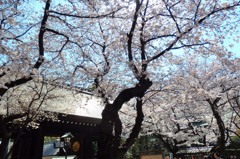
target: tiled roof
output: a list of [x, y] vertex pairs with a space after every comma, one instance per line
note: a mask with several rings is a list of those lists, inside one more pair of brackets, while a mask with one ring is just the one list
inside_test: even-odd
[[210, 151], [212, 148], [212, 146], [206, 146], [202, 147], [192, 147], [183, 149], [178, 152], [178, 154], [186, 154], [201, 153], [205, 153], [210, 152]]

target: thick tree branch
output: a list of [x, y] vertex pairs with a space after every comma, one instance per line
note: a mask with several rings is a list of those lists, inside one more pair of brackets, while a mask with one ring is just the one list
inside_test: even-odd
[[[46, 30], [46, 28], [45, 28], [48, 17], [48, 12], [50, 5], [50, 1], [52, 0], [48, 0], [46, 3], [44, 15], [41, 24], [41, 26], [39, 34], [39, 56], [37, 61], [33, 67], [33, 68], [38, 69], [42, 64], [44, 60], [44, 50], [43, 37]], [[29, 81], [33, 79], [32, 78], [31, 74], [28, 76], [26, 76], [16, 80], [10, 82], [5, 84], [5, 86], [8, 88], [0, 88], [0, 96], [2, 96], [6, 93], [8, 89], [14, 87], [18, 85], [20, 85]]]
[[136, 98], [137, 102], [136, 104], [137, 116], [135, 122], [135, 124], [132, 130], [130, 135], [126, 141], [124, 145], [123, 143], [122, 150], [126, 152], [134, 143], [136, 139], [137, 139], [140, 132], [142, 123], [144, 116], [142, 109], [142, 100], [140, 98]]
[[219, 113], [216, 109], [217, 109], [217, 103], [222, 99], [219, 97], [212, 101], [209, 99], [207, 100], [210, 106], [214, 116], [217, 122], [220, 134], [219, 141], [218, 139], [218, 144], [220, 147], [221, 151], [224, 151], [225, 143], [225, 129], [224, 122], [223, 122], [221, 117]]
[[44, 38], [44, 34], [46, 30], [46, 24], [48, 19], [49, 13], [50, 4], [51, 0], [47, 0], [46, 5], [44, 11], [43, 19], [42, 19], [40, 31], [38, 36], [39, 40], [38, 44], [39, 50], [39, 57], [37, 61], [34, 66], [34, 68], [38, 69], [40, 67], [44, 60], [44, 44], [43, 40]]
[[130, 67], [133, 72], [133, 73], [138, 80], [140, 79], [139, 72], [139, 71], [135, 65], [133, 59], [132, 46], [134, 33], [137, 23], [137, 21], [139, 13], [140, 8], [142, 4], [139, 0], [136, 0], [136, 6], [133, 18], [133, 20], [130, 31], [129, 32], [127, 35], [128, 38], [127, 45], [128, 54], [129, 64]]

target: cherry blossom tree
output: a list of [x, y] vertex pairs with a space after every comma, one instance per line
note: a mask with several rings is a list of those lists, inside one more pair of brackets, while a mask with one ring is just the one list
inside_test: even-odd
[[[104, 99], [105, 108], [102, 113], [102, 122], [100, 126], [101, 135], [98, 145], [98, 158], [122, 158], [123, 156], [132, 145], [139, 134], [144, 116], [143, 112], [143, 108], [147, 107], [147, 102], [144, 102], [149, 95], [155, 84], [161, 82], [160, 80], [164, 78], [164, 74], [168, 74], [169, 68], [166, 62], [171, 57], [180, 53], [188, 55], [189, 52], [206, 55], [215, 55], [221, 59], [226, 64], [231, 65], [229, 59], [232, 57], [224, 43], [226, 38], [232, 33], [231, 40], [233, 41], [238, 39], [237, 35], [238, 19], [240, 2], [235, 0], [225, 2], [212, 0], [208, 1], [198, 0], [191, 1], [179, 0], [164, 0], [160, 1], [140, 0], [102, 0], [98, 1], [88, 0], [79, 1], [75, 0], [58, 1], [52, 0], [38, 2], [40, 7], [45, 6], [41, 13], [32, 15], [32, 20], [28, 21], [29, 25], [32, 21], [39, 20], [38, 30], [30, 30], [28, 38], [23, 43], [28, 46], [33, 46], [39, 53], [31, 58], [31, 62], [27, 61], [21, 62], [24, 64], [31, 64], [27, 68], [24, 76], [18, 76], [13, 81], [6, 80], [1, 86], [2, 96], [10, 88], [33, 78], [31, 74], [38, 70], [48, 78], [60, 78], [59, 82], [71, 85], [92, 89], [96, 95]], [[127, 139], [122, 143], [121, 136], [123, 132], [122, 120], [119, 115], [123, 105], [132, 99], [135, 99], [135, 106], [136, 116], [134, 123]], [[6, 43], [1, 46], [14, 48], [13, 50], [25, 48], [26, 47], [11, 47], [10, 43]], [[7, 72], [12, 72], [7, 69], [0, 74], [2, 79]], [[12, 18], [8, 18], [8, 22], [14, 22]], [[17, 32], [12, 31], [15, 38]], [[22, 52], [30, 55], [27, 50]], [[22, 26], [20, 21], [16, 26]], [[13, 67], [22, 69], [27, 67]], [[12, 71], [15, 73], [20, 71]]]
[[230, 135], [229, 134], [232, 134], [232, 136], [230, 137], [231, 142], [233, 142], [232, 139], [231, 137], [234, 136], [236, 136], [236, 138], [239, 138], [240, 137], [239, 133], [240, 127], [239, 121], [240, 113], [239, 115], [240, 107], [240, 101], [239, 101], [240, 99], [239, 90], [235, 89], [236, 90], [232, 90], [231, 93], [227, 93], [226, 96], [227, 94], [227, 99], [231, 108], [232, 108], [233, 112], [234, 115], [233, 115], [231, 119], [232, 127], [234, 127], [238, 130], [235, 130], [229, 129], [227, 126], [226, 131], [228, 132], [229, 137]]
[[[138, 85], [142, 87], [144, 91], [142, 92], [146, 93], [153, 81], [152, 78], [148, 78], [153, 74], [151, 71], [150, 75], [146, 72], [147, 68], [152, 67], [154, 71], [154, 65], [150, 65], [156, 61], [160, 62], [157, 60], [167, 52], [184, 47], [185, 48], [189, 47], [193, 48], [195, 47], [204, 50], [206, 45], [211, 44], [210, 42], [201, 42], [205, 40], [197, 40], [202, 36], [196, 36], [195, 27], [201, 26], [202, 21], [207, 21], [204, 20], [212, 16], [208, 15], [203, 18], [198, 19], [197, 26], [194, 25], [194, 27], [188, 26], [188, 30], [181, 32], [180, 25], [172, 14], [172, 9], [176, 6], [181, 3], [181, 1], [172, 4], [165, 2], [161, 5], [166, 7], [167, 11], [175, 24], [177, 29], [180, 36], [177, 35], [176, 38], [171, 39], [174, 35], [165, 33], [164, 35], [156, 33], [157, 31], [148, 32], [147, 27], [151, 25], [150, 21], [155, 18], [148, 15], [149, 7], [151, 3], [145, 2], [147, 3], [142, 2], [136, 3], [134, 18], [131, 29], [127, 35], [127, 51], [129, 59], [129, 64], [136, 78], [140, 82], [136, 86], [128, 89], [125, 89], [116, 97], [114, 102], [110, 104], [107, 104], [106, 108], [103, 113], [104, 132], [109, 131], [107, 137], [114, 131], [114, 137], [119, 137], [121, 130], [119, 130], [120, 125], [117, 113], [115, 116], [117, 117], [111, 117], [109, 113], [105, 114], [105, 111], [114, 111], [115, 104], [118, 104], [118, 99], [122, 99], [121, 95], [128, 100], [132, 97], [142, 98], [144, 96], [140, 95], [134, 93], [143, 91], [138, 90]], [[139, 102], [142, 103], [142, 101], [138, 101], [136, 105], [137, 115], [136, 119], [136, 123], [133, 127], [132, 132], [129, 136], [130, 137], [126, 140], [126, 144], [123, 144], [120, 148], [120, 153], [124, 154], [124, 151], [128, 149], [128, 146], [130, 146], [136, 137], [140, 128], [136, 129], [140, 124], [143, 116], [142, 111], [139, 107], [140, 107]], [[142, 66], [135, 65], [138, 58], [140, 59]], [[207, 51], [210, 52], [208, 49], [214, 49], [218, 48], [214, 45], [206, 50]], [[159, 44], [163, 41], [157, 41], [162, 39], [162, 38], [166, 38], [162, 45]], [[110, 150], [105, 147], [104, 146], [102, 151], [110, 151]], [[160, 45], [162, 47], [165, 46], [166, 50], [157, 47]], [[117, 146], [120, 140], [114, 138], [113, 142], [115, 145], [115, 140], [118, 140]], [[133, 33], [133, 32], [137, 28], [139, 28], [139, 35], [137, 31]], [[108, 123], [111, 129], [108, 130], [106, 126]], [[104, 140], [103, 144], [104, 143], [108, 143], [109, 137], [108, 140]], [[112, 151], [115, 156], [118, 150], [116, 151]], [[195, 37], [197, 41], [193, 42], [193, 37]], [[135, 58], [133, 61], [133, 49]], [[204, 47], [197, 47], [198, 44]], [[155, 55], [154, 53], [155, 48], [157, 53]], [[170, 39], [170, 44], [166, 42]], [[197, 5], [201, 6], [200, 1]], [[137, 56], [137, 52], [139, 52], [139, 57]], [[109, 119], [115, 119], [115, 122]], [[151, 81], [151, 83], [147, 81], [144, 80], [149, 80]], [[198, 6], [197, 9], [195, 13], [198, 12]], [[215, 50], [211, 50], [213, 54]], [[155, 42], [151, 43], [153, 39]], [[154, 24], [158, 25], [158, 23], [154, 23]], [[155, 26], [157, 28], [161, 26]], [[192, 36], [188, 36], [189, 33]], [[105, 116], [107, 120], [105, 122]], [[130, 98], [125, 97], [126, 95]], [[202, 29], [201, 27], [198, 31]], [[107, 145], [109, 149], [109, 147], [111, 146]], [[139, 38], [139, 41], [136, 40]], [[154, 35], [155, 33], [158, 35]]]
[[11, 1], [7, 2], [1, 2], [1, 24], [0, 28], [1, 34], [1, 41], [0, 46], [1, 52], [0, 57], [1, 55], [1, 69], [0, 76], [1, 80], [0, 87], [0, 93], [1, 97], [6, 93], [8, 89], [27, 82], [31, 80], [37, 73], [37, 71], [42, 64], [44, 60], [44, 55], [43, 38], [45, 31], [45, 25], [48, 17], [46, 11], [50, 7], [48, 2], [45, 8], [45, 12], [41, 19], [35, 20], [33, 19], [37, 17], [29, 16], [29, 10], [23, 11], [23, 7], [27, 7], [27, 4], [21, 4], [21, 1]]
[[[49, 106], [49, 103], [58, 101], [64, 97], [55, 92], [57, 86], [52, 85], [44, 82], [34, 82], [32, 81], [20, 86], [17, 86], [8, 90], [2, 98], [0, 105], [2, 108], [0, 113], [4, 116], [1, 121], [3, 126], [1, 128], [1, 134], [7, 134], [7, 136], [3, 137], [2, 142], [0, 147], [1, 149], [1, 158], [6, 158], [12, 151], [15, 147], [15, 145], [19, 142], [20, 136], [30, 129], [37, 129], [41, 121], [47, 119], [56, 120], [57, 116], [55, 111], [46, 111]], [[9, 142], [8, 140], [13, 136], [18, 136], [14, 138], [14, 143], [11, 149], [7, 150]]]
[[[186, 56], [179, 57], [171, 60], [177, 62], [173, 69], [175, 70], [174, 75], [168, 80], [170, 81], [168, 86], [163, 87], [161, 91], [157, 92], [158, 96], [149, 98], [149, 105], [154, 105], [148, 111], [154, 112], [147, 118], [149, 123], [145, 126], [149, 126], [152, 134], [158, 134], [160, 138], [163, 138], [163, 143], [169, 145], [169, 150], [175, 153], [182, 144], [190, 146], [194, 144], [201, 145], [209, 145], [214, 143], [221, 148], [217, 151], [223, 152], [225, 147], [229, 140], [232, 132], [236, 132], [237, 125], [235, 124], [238, 113], [236, 104], [239, 99], [239, 95], [237, 93], [240, 85], [239, 80], [239, 63], [238, 59], [228, 60], [233, 64], [229, 68], [224, 62], [211, 56], [212, 60], [207, 59], [195, 54], [189, 54]], [[203, 122], [201, 126], [195, 126], [191, 123], [198, 122], [198, 121]], [[202, 143], [198, 143], [201, 138]], [[161, 100], [162, 97], [166, 100]]]
[[[195, 90], [199, 93], [198, 97], [202, 97], [202, 100], [207, 103], [211, 110], [213, 116], [216, 121], [217, 128], [216, 135], [218, 139], [217, 143], [220, 148], [219, 151], [222, 152], [224, 151], [224, 148], [229, 138], [227, 130], [235, 130], [235, 128], [232, 124], [234, 120], [230, 120], [236, 115], [234, 111], [230, 105], [229, 100], [233, 100], [229, 97], [235, 98], [235, 91], [239, 89], [239, 72], [237, 68], [239, 67], [239, 62], [235, 64], [235, 60], [232, 61], [233, 65], [229, 68], [226, 64], [219, 62], [215, 58], [214, 62], [210, 62], [206, 65], [201, 66], [206, 66], [202, 74], [198, 75], [192, 75], [195, 79], [192, 81], [199, 82], [198, 86], [194, 86]], [[195, 93], [190, 91], [192, 95]], [[194, 68], [197, 68], [196, 64]], [[196, 72], [195, 70], [190, 72]]]
[[[44, 55], [43, 38], [45, 30], [45, 26], [47, 19], [46, 11], [42, 18], [37, 20], [39, 21], [35, 21], [34, 17], [30, 16], [29, 17], [30, 11], [25, 9], [24, 13], [22, 9], [28, 5], [22, 4], [20, 0], [15, 1], [0, 1], [1, 9], [0, 17], [1, 15], [0, 32], [0, 59], [0, 99], [1, 103], [6, 93], [7, 93], [9, 89], [13, 88], [27, 82], [31, 80], [37, 75], [37, 71], [42, 64], [44, 60]], [[5, 126], [7, 120], [10, 114], [1, 112], [0, 117], [0, 127], [2, 134], [2, 141], [0, 153], [2, 159], [6, 154], [6, 149], [8, 141], [12, 134], [8, 132]], [[49, 7], [48, 2], [44, 10], [48, 10]], [[4, 110], [4, 105], [1, 104], [1, 110]], [[38, 30], [37, 32], [35, 26], [38, 26]], [[17, 106], [16, 106], [15, 110], [19, 110]]]

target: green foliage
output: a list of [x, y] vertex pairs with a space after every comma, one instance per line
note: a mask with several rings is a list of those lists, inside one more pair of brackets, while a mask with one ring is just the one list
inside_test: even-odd
[[234, 143], [240, 143], [240, 137], [238, 136], [233, 136], [232, 138], [231, 136], [231, 141]]
[[148, 154], [150, 155], [155, 154], [159, 154], [163, 152], [164, 150], [164, 149], [161, 143], [160, 139], [154, 136], [141, 136], [141, 137], [137, 139], [134, 145], [130, 148], [125, 156], [125, 159], [129, 159], [138, 158], [140, 155], [145, 154], [145, 155]]
[[55, 140], [59, 139], [59, 137], [45, 136], [44, 137], [44, 143], [45, 143]]

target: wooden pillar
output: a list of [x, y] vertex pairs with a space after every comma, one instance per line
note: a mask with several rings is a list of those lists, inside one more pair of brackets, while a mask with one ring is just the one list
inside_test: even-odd
[[14, 139], [13, 148], [12, 152], [11, 159], [18, 159], [19, 151], [20, 144], [20, 140], [21, 136], [18, 136], [18, 135], [13, 138]]
[[34, 132], [32, 142], [32, 147], [30, 152], [30, 156], [32, 156], [31, 159], [42, 159], [43, 148], [44, 142], [44, 133], [42, 128], [41, 127], [37, 129], [38, 130]]
[[31, 148], [32, 136], [28, 134], [24, 134], [26, 135], [22, 135], [20, 138], [20, 141], [18, 145], [17, 158], [15, 159], [29, 159], [31, 158], [29, 153], [31, 150]]
[[84, 159], [88, 159], [91, 158], [91, 149], [92, 151], [91, 144], [91, 137], [85, 137], [84, 140], [84, 151], [85, 149], [84, 154]]
[[84, 151], [84, 159], [87, 159], [92, 158], [97, 156], [94, 156], [94, 149], [93, 145], [94, 147], [93, 143], [95, 139], [96, 140], [95, 138], [94, 140], [94, 135], [93, 135], [95, 130], [94, 130], [89, 127], [85, 129], [87, 130], [86, 131], [85, 133], [83, 142], [84, 148], [83, 147]]
[[41, 128], [35, 130], [31, 130], [20, 136], [19, 140], [14, 141], [17, 142], [15, 147], [14, 147], [12, 155], [12, 159], [40, 159], [42, 158], [43, 144], [44, 140], [44, 136], [43, 132]]

